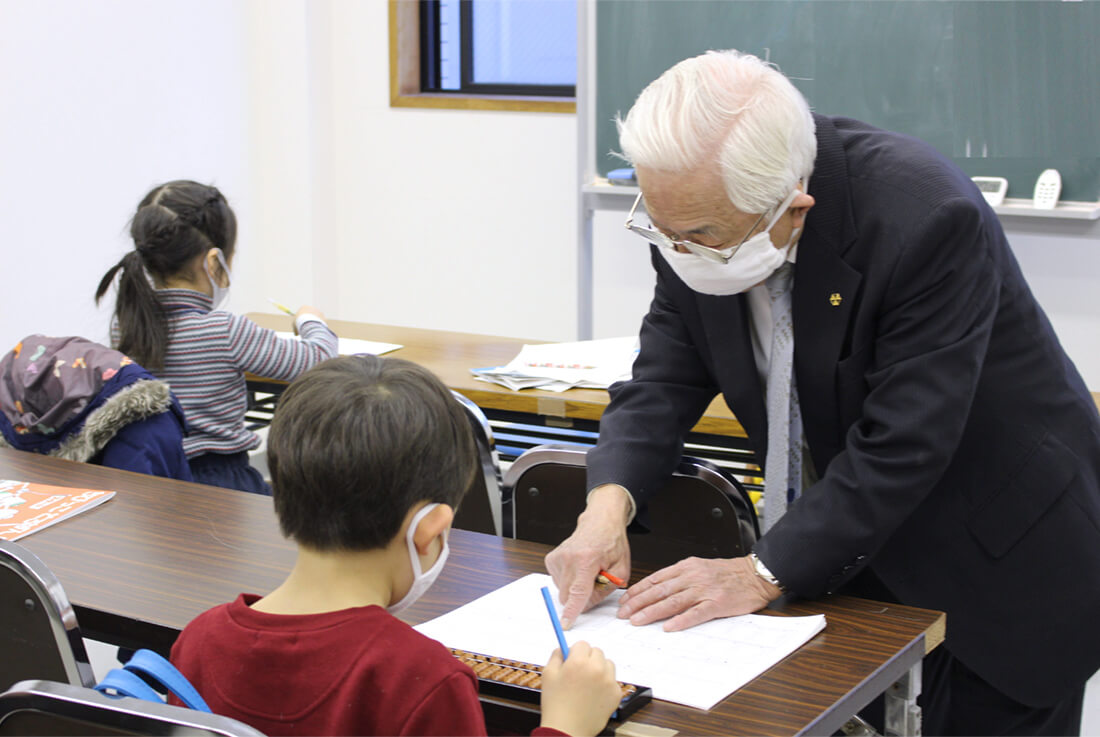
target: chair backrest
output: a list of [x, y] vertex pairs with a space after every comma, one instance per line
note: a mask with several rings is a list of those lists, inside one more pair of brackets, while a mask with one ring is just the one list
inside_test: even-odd
[[262, 733], [235, 719], [181, 707], [133, 698], [108, 696], [91, 689], [53, 681], [29, 680], [19, 682], [0, 695], [0, 735], [198, 735], [254, 737]]
[[473, 432], [478, 452], [478, 470], [456, 514], [453, 526], [460, 529], [498, 535], [502, 534], [501, 491], [501, 477], [499, 461], [491, 428], [483, 412], [471, 400], [457, 392], [451, 391], [455, 398], [464, 407]]
[[[754, 507], [746, 492], [737, 480], [712, 463], [685, 456], [671, 478], [650, 500], [646, 509], [628, 532], [632, 561], [643, 568], [658, 569], [688, 557], [721, 558], [742, 556], [749, 553], [759, 534]], [[557, 545], [572, 533], [586, 502], [586, 446], [542, 445], [525, 451], [507, 471], [504, 481], [505, 515], [512, 515], [514, 538]]]
[[95, 685], [94, 676], [73, 609], [58, 580], [40, 559], [24, 547], [16, 543], [0, 540], [0, 690], [18, 681], [35, 678], [59, 681], [85, 686]]

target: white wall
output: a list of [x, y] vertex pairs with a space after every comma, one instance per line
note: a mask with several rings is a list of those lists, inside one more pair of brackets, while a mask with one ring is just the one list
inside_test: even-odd
[[0, 354], [26, 333], [79, 334], [105, 339], [108, 310], [96, 311], [92, 298], [100, 277], [129, 248], [128, 221], [139, 199], [156, 183], [172, 178], [190, 178], [217, 183], [246, 215], [248, 207], [244, 142], [246, 138], [243, 53], [244, 16], [241, 3], [222, 0], [98, 0], [94, 3], [60, 0], [0, 0], [0, 220], [0, 272], [6, 282], [0, 302]]
[[[268, 294], [291, 304], [311, 300], [329, 315], [352, 320], [546, 339], [571, 339], [575, 333], [575, 124], [574, 115], [390, 108], [387, 4], [382, 2], [253, 0], [251, 57], [254, 187], [263, 216], [256, 225], [265, 263], [263, 275], [242, 298], [248, 309], [265, 309]], [[277, 31], [280, 43], [257, 39], [260, 26]]]
[[1003, 221], [1012, 247], [1031, 288], [1050, 319], [1063, 345], [1092, 391], [1100, 391], [1100, 269], [1100, 221], [1048, 221], [1031, 218], [1006, 217]]
[[[276, 311], [266, 300], [271, 297], [286, 305], [312, 304], [327, 307], [314, 295], [313, 262], [323, 259], [314, 235], [314, 185], [313, 120], [317, 113], [309, 96], [315, 71], [310, 65], [307, 6], [302, 0], [244, 0], [246, 23], [239, 42], [244, 50], [241, 71], [246, 77], [247, 187], [254, 205], [246, 222], [242, 215], [242, 242], [234, 270], [233, 307], [238, 311]], [[337, 311], [330, 309], [331, 316], [340, 317]]]

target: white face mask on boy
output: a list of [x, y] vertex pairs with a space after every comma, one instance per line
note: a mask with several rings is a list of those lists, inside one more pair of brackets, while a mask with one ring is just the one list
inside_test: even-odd
[[449, 548], [448, 544], [449, 528], [442, 533], [442, 547], [438, 558], [428, 571], [424, 572], [421, 567], [420, 558], [413, 539], [419, 522], [436, 507], [441, 506], [437, 503], [432, 503], [424, 506], [413, 518], [409, 525], [406, 537], [406, 541], [414, 576], [413, 582], [408, 592], [398, 602], [387, 607], [387, 611], [395, 615], [412, 605], [432, 586], [442, 570], [449, 555]]
[[786, 211], [800, 191], [796, 189], [780, 204], [775, 214], [764, 229], [742, 243], [724, 264], [703, 258], [692, 253], [682, 253], [671, 248], [659, 248], [658, 250], [678, 276], [694, 291], [710, 295], [723, 296], [741, 293], [764, 281], [783, 264], [792, 245], [800, 232], [800, 228], [795, 228], [784, 247], [777, 249], [770, 239], [770, 230]]
[[227, 300], [231, 283], [230, 271], [220, 248], [216, 251], [216, 257], [224, 273], [226, 282], [226, 286], [222, 287], [214, 277], [211, 272], [207, 261], [203, 259], [203, 266], [212, 287], [212, 306], [211, 311], [220, 309]]

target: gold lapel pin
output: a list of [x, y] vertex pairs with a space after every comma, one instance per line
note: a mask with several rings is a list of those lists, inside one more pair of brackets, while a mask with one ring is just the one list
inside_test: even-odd
[[829, 297], [829, 301], [832, 306], [839, 306], [842, 301], [841, 294], [833, 292]]

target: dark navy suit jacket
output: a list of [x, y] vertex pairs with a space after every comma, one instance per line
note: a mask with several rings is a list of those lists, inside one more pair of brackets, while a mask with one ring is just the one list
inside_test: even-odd
[[[818, 153], [808, 192], [816, 198], [799, 245], [794, 280], [795, 371], [806, 437], [819, 480], [755, 546], [762, 560], [792, 592], [808, 597], [851, 588], [874, 574], [901, 603], [947, 611], [947, 647], [996, 688], [1024, 703], [1046, 706], [1080, 685], [1100, 666], [1100, 425], [1095, 404], [1022, 276], [997, 218], [965, 174], [923, 142], [847, 119], [816, 116]], [[719, 391], [746, 430], [758, 460], [766, 458], [766, 411], [750, 341], [748, 308], [744, 295], [708, 296], [691, 291], [654, 251], [657, 284], [631, 381], [613, 387], [598, 446], [589, 454], [589, 486], [620, 482], [642, 503], [676, 464], [684, 436]]]

